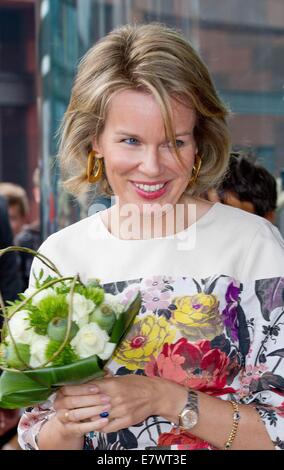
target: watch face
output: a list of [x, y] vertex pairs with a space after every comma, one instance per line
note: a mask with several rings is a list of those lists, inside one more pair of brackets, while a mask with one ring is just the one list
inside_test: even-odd
[[194, 410], [186, 409], [182, 412], [181, 417], [181, 427], [185, 428], [186, 429], [190, 429], [196, 425], [198, 421], [198, 415]]

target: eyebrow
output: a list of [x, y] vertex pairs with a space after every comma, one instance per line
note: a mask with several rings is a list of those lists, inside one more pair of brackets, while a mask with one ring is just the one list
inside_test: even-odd
[[[120, 130], [114, 133], [117, 135], [124, 135], [131, 136], [135, 138], [142, 138], [137, 134], [133, 133], [129, 131], [124, 130]], [[187, 135], [191, 135], [194, 133], [187, 130], [188, 131], [181, 132], [177, 132], [179, 133], [175, 134], [175, 137], [178, 137]]]

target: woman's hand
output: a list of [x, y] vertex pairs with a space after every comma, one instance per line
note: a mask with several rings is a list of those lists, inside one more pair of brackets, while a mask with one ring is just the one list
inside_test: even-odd
[[[103, 433], [116, 432], [121, 429], [127, 428], [143, 421], [153, 415], [161, 415], [165, 417], [167, 413], [161, 414], [162, 409], [166, 408], [169, 416], [173, 413], [177, 415], [182, 407], [183, 400], [187, 398], [185, 389], [167, 380], [159, 378], [151, 378], [134, 374], [130, 375], [111, 377], [95, 380], [92, 382], [93, 386], [97, 386], [99, 397], [102, 394], [109, 397], [111, 405], [109, 409], [109, 422], [101, 429]], [[182, 393], [182, 401], [180, 401], [179, 393], [176, 394], [176, 387], [178, 387], [178, 391]], [[171, 402], [177, 403], [177, 412], [175, 412], [175, 404]], [[97, 416], [91, 419], [97, 420]], [[163, 406], [161, 408], [161, 402], [163, 402]]]
[[63, 387], [57, 392], [55, 401], [54, 402], [54, 407], [56, 411], [56, 417], [58, 422], [60, 423], [61, 433], [64, 437], [68, 438], [73, 436], [82, 437], [86, 434], [93, 431], [100, 431], [102, 427], [108, 423], [108, 418], [102, 418], [98, 415], [105, 411], [110, 412], [111, 406], [110, 399], [102, 393], [98, 393], [98, 389], [90, 381], [89, 383], [81, 385]]

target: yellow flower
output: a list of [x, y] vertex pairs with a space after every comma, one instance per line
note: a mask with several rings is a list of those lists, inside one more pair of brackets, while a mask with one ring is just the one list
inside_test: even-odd
[[163, 317], [157, 317], [153, 315], [149, 315], [143, 318], [137, 318], [134, 323], [129, 333], [114, 354], [113, 358], [117, 363], [125, 365], [129, 370], [143, 369], [146, 363], [150, 360], [152, 356], [157, 357], [162, 348], [165, 343], [171, 343], [175, 338], [175, 332], [168, 321]]
[[177, 307], [172, 312], [171, 322], [177, 326], [186, 336], [186, 337], [192, 341], [196, 341], [205, 338], [210, 340], [223, 333], [223, 324], [219, 310], [219, 302], [216, 296], [202, 293], [191, 296], [183, 296], [174, 298], [172, 303]]

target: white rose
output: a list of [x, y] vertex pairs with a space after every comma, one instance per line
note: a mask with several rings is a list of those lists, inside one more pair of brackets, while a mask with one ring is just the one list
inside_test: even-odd
[[48, 344], [50, 340], [46, 337], [41, 335], [36, 335], [35, 333], [30, 349], [30, 366], [34, 368], [40, 367], [42, 365], [46, 362], [46, 349]]
[[7, 339], [9, 342], [11, 335], [16, 343], [31, 344], [31, 342], [35, 333], [32, 327], [30, 327], [29, 318], [29, 312], [26, 310], [20, 310], [12, 316], [9, 322], [9, 327], [10, 331]]
[[108, 360], [112, 355], [115, 349], [116, 345], [117, 344], [109, 342], [105, 344], [104, 352], [97, 355], [103, 360]]
[[[94, 302], [80, 294], [74, 292], [73, 297], [73, 301], [72, 318], [74, 322], [78, 324], [79, 328], [87, 324], [89, 319], [89, 314], [94, 310], [95, 306]], [[68, 304], [70, 303], [70, 299], [71, 295], [70, 292], [67, 296], [67, 300]]]
[[[52, 296], [56, 295], [56, 292], [50, 287], [39, 292], [31, 299], [33, 304], [36, 305], [44, 298], [48, 296]], [[26, 297], [28, 297], [38, 290], [33, 288], [29, 288], [25, 290], [24, 295]]]
[[101, 329], [96, 323], [89, 323], [91, 324], [84, 325], [73, 339], [71, 342], [72, 347], [73, 347], [81, 358], [85, 358], [94, 355], [98, 355], [102, 360], [108, 359], [111, 355], [115, 347], [115, 344], [109, 342], [110, 338], [106, 331]]
[[125, 310], [125, 306], [123, 304], [119, 303], [119, 299], [120, 299], [119, 295], [115, 295], [107, 293], [105, 293], [104, 299], [103, 303], [109, 305], [116, 315], [118, 317]]

